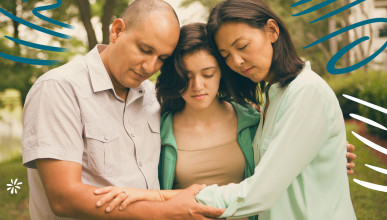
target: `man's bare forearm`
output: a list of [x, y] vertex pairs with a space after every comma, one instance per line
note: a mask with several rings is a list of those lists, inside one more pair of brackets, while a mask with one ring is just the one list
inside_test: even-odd
[[93, 193], [96, 187], [82, 183], [81, 176], [82, 168], [80, 164], [73, 162], [48, 159], [41, 159], [36, 161], [36, 164], [46, 192], [52, 211], [59, 216], [86, 219], [162, 219], [162, 214], [165, 214], [165, 204], [162, 202], [155, 202], [147, 201], [135, 203], [129, 206], [124, 211], [114, 210], [110, 213], [105, 212], [106, 205], [101, 207], [97, 207], [96, 203], [101, 196], [98, 196]]
[[116, 209], [109, 213], [105, 212], [106, 205], [101, 207], [96, 207], [96, 203], [100, 197], [93, 194], [93, 191], [97, 188], [92, 186], [83, 184], [78, 184], [78, 186], [74, 186], [75, 188], [71, 196], [67, 197], [59, 214], [67, 217], [87, 219], [137, 219], [141, 220], [150, 219], [162, 219], [164, 214], [166, 210], [164, 202], [143, 201], [137, 202], [129, 205], [125, 210], [121, 211]]

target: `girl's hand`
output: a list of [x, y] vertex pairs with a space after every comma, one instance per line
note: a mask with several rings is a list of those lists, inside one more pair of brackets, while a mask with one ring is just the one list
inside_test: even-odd
[[160, 196], [159, 191], [139, 189], [123, 187], [107, 186], [109, 187], [105, 187], [97, 189], [94, 192], [95, 195], [99, 195], [106, 194], [97, 201], [96, 206], [101, 207], [111, 201], [111, 203], [106, 207], [105, 211], [110, 212], [119, 206], [118, 210], [123, 210], [131, 203], [138, 201], [145, 200], [160, 201], [164, 201], [163, 197]]
[[355, 166], [354, 160], [356, 159], [356, 154], [353, 153], [355, 148], [354, 145], [351, 144], [347, 142], [347, 151], [346, 155], [347, 161], [347, 173], [350, 175], [354, 173], [354, 171], [353, 169]]

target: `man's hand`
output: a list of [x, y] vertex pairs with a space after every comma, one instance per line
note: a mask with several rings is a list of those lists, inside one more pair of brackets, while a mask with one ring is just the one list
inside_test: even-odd
[[196, 201], [195, 196], [199, 191], [206, 186], [195, 184], [182, 191], [172, 198], [165, 203], [167, 211], [170, 214], [164, 219], [197, 219], [201, 220], [212, 219], [216, 218], [222, 215], [225, 210], [207, 206], [200, 204]]
[[356, 154], [353, 153], [355, 148], [355, 146], [347, 142], [347, 151], [346, 155], [347, 161], [347, 173], [350, 175], [354, 173], [354, 171], [353, 169], [355, 166], [354, 160], [356, 159]]

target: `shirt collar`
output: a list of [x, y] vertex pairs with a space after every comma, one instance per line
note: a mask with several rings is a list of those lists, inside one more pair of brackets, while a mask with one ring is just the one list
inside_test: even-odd
[[144, 96], [146, 92], [144, 85], [143, 84], [145, 83], [141, 83], [138, 87], [134, 88], [130, 88], [129, 91], [128, 96], [126, 101], [127, 105], [131, 104], [134, 101], [139, 98]]
[[103, 63], [99, 54], [108, 46], [99, 44], [94, 47], [85, 57], [90, 77], [92, 87], [94, 92], [97, 92], [111, 89], [114, 90], [112, 82], [108, 73]]

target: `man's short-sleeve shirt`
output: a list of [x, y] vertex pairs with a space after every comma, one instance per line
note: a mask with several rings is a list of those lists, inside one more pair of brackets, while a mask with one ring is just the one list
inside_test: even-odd
[[147, 189], [159, 189], [158, 174], [158, 165], [160, 150], [160, 107], [156, 99], [154, 85], [148, 81], [144, 81], [139, 87], [130, 89], [126, 100], [122, 100], [114, 91], [112, 82], [98, 54], [107, 46], [103, 45], [98, 45], [85, 56], [45, 73], [37, 80], [29, 92], [26, 101], [23, 112], [23, 164], [27, 167], [30, 187], [30, 208], [31, 216], [53, 218], [45, 192], [35, 165], [35, 160], [45, 158], [76, 162], [82, 164], [82, 183], [98, 187], [113, 185]]

